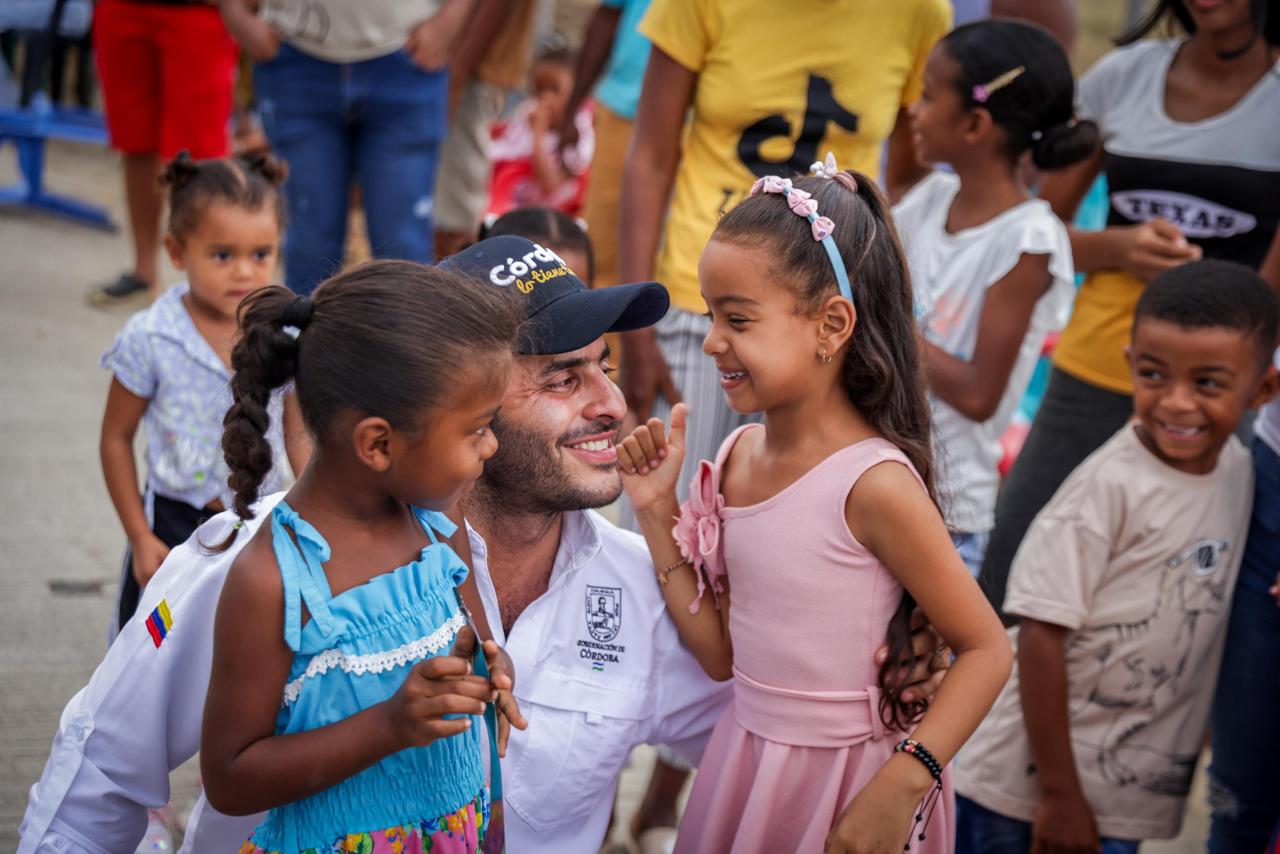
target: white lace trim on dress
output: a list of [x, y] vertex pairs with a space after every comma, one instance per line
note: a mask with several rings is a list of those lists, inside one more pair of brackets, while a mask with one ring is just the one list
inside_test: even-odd
[[456, 614], [430, 634], [389, 651], [357, 655], [347, 655], [337, 648], [328, 649], [314, 656], [303, 673], [285, 685], [282, 706], [287, 706], [298, 699], [303, 685], [307, 679], [317, 677], [335, 668], [354, 675], [384, 672], [418, 661], [445, 648], [457, 632], [466, 622], [463, 614]]

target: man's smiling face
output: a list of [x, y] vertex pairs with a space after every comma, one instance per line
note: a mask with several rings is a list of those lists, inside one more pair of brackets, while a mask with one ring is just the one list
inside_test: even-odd
[[546, 513], [601, 507], [613, 502], [622, 493], [615, 446], [626, 407], [622, 394], [610, 377], [609, 350], [602, 338], [579, 350], [550, 356], [523, 356], [516, 358], [502, 406], [492, 425], [500, 447], [486, 463], [482, 480], [488, 490], [511, 510]]

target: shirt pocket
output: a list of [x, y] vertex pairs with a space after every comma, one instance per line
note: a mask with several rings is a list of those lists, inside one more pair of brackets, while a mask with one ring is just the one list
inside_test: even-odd
[[510, 755], [516, 758], [503, 782], [505, 802], [536, 831], [544, 831], [588, 816], [601, 799], [612, 796], [617, 775], [622, 770], [632, 747], [644, 741], [644, 724], [642, 720], [605, 715], [579, 708], [566, 708], [562, 706], [584, 706], [590, 703], [574, 702], [572, 690], [567, 702], [558, 699], [556, 707], [522, 699], [522, 708], [530, 724], [525, 732], [512, 731]]

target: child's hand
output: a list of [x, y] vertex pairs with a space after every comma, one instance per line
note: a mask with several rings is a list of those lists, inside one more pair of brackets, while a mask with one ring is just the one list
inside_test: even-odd
[[1280, 572], [1278, 571], [1275, 582], [1269, 589], [1269, 593], [1276, 599], [1277, 606], [1280, 606]]
[[[486, 663], [489, 671], [491, 687], [496, 694], [497, 720], [498, 728], [497, 737], [499, 757], [505, 757], [511, 726], [524, 731], [528, 725], [519, 708], [513, 694], [515, 675], [514, 665], [509, 656], [493, 639], [483, 642]], [[469, 661], [474, 655], [475, 634], [468, 628], [458, 632], [452, 654]]]
[[150, 531], [144, 536], [130, 543], [132, 558], [132, 573], [140, 588], [145, 587], [160, 567], [170, 550], [168, 546]]
[[[388, 723], [399, 742], [407, 747], [428, 745], [436, 740], [460, 734], [472, 725], [468, 717], [445, 719], [444, 715], [481, 715], [484, 711], [484, 704], [494, 700], [494, 690], [488, 680], [472, 674], [469, 660], [454, 655], [432, 657], [413, 666], [399, 690], [386, 704]], [[458, 634], [470, 633], [470, 628], [464, 627]]]
[[1030, 854], [1096, 854], [1102, 850], [1091, 807], [1078, 789], [1073, 793], [1042, 796], [1034, 814]]
[[1197, 245], [1189, 243], [1180, 229], [1168, 220], [1156, 219], [1119, 230], [1121, 242], [1120, 246], [1123, 269], [1140, 280], [1146, 282], [1165, 270], [1199, 259], [1202, 255], [1202, 249]]
[[662, 419], [653, 418], [638, 427], [617, 446], [619, 467], [623, 477], [624, 489], [636, 510], [646, 508], [657, 502], [671, 498], [675, 492], [685, 453], [685, 438], [688, 406], [680, 402], [672, 410], [670, 432], [665, 431]]
[[[903, 762], [895, 766], [891, 761], [857, 794], [837, 820], [827, 838], [824, 850], [828, 854], [900, 854], [911, 832], [915, 811], [922, 801], [915, 787], [897, 778], [902, 775]], [[934, 832], [943, 833], [943, 829], [935, 827]], [[917, 777], [920, 769], [911, 768]]]

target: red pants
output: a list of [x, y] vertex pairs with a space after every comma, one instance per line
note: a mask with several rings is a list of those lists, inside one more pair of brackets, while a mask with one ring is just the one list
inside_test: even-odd
[[196, 158], [226, 156], [229, 146], [229, 123], [238, 50], [225, 28], [215, 6], [202, 4], [175, 5], [117, 0], [102, 0], [95, 9], [94, 45], [106, 108], [106, 119], [113, 147], [126, 154], [156, 154], [167, 160], [185, 148]]

